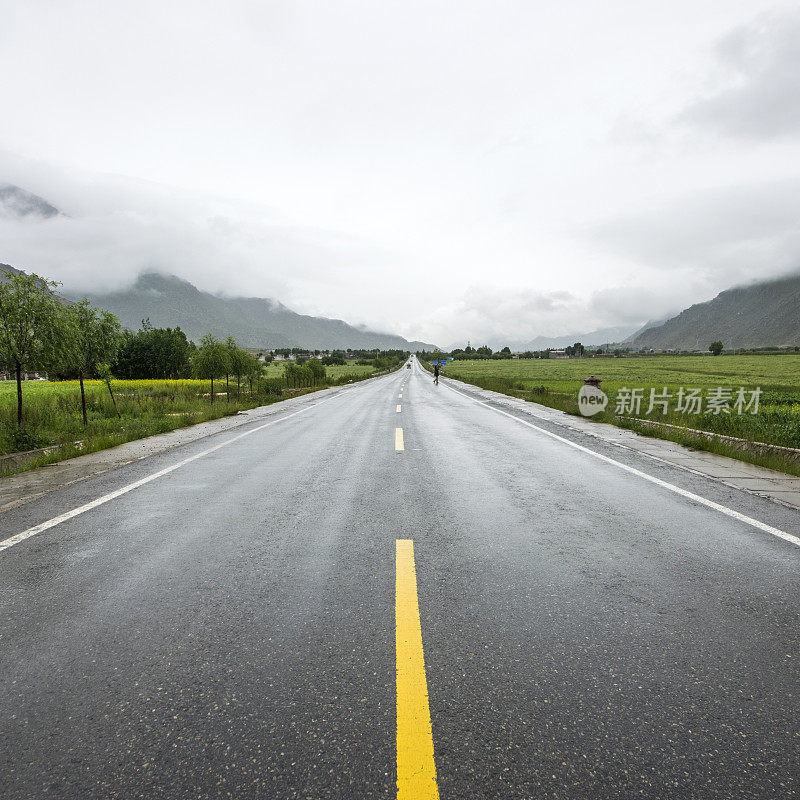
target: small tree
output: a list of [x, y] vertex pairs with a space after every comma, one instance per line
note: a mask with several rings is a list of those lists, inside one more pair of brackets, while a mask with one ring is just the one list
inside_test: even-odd
[[15, 371], [17, 387], [17, 424], [22, 427], [23, 414], [22, 379], [23, 370], [34, 369], [42, 366], [50, 357], [56, 344], [62, 339], [58, 334], [61, 317], [61, 307], [53, 293], [56, 283], [42, 278], [34, 274], [17, 274], [0, 283], [0, 361]]
[[109, 392], [115, 411], [119, 419], [121, 419], [121, 415], [118, 409], [112, 388], [111, 382], [114, 377], [108, 364], [102, 363], [97, 365], [97, 371], [99, 376], [105, 383]]
[[314, 382], [315, 378], [314, 373], [308, 363], [301, 365], [289, 363], [284, 366], [284, 377], [288, 386], [292, 386], [296, 388], [306, 386], [311, 386]]
[[241, 378], [246, 373], [248, 361], [251, 357], [249, 353], [243, 350], [237, 346], [235, 340], [230, 336], [225, 343], [228, 350], [229, 366], [230, 372], [237, 377], [237, 400], [240, 399], [240, 390]]
[[225, 375], [229, 368], [229, 357], [227, 345], [219, 342], [212, 334], [206, 334], [201, 340], [201, 344], [195, 356], [193, 366], [196, 377], [203, 379], [211, 379], [211, 403], [214, 403], [214, 379]]
[[242, 374], [249, 382], [250, 395], [253, 391], [253, 381], [258, 379], [263, 373], [263, 368], [262, 364], [258, 358], [250, 354], [245, 352], [244, 368]]
[[715, 356], [720, 355], [723, 350], [723, 342], [718, 340], [711, 343], [708, 349]]
[[313, 358], [308, 361], [304, 366], [311, 372], [313, 385], [319, 385], [325, 382], [326, 376], [326, 369], [319, 359]]
[[80, 385], [82, 415], [84, 425], [88, 425], [84, 380], [96, 372], [99, 364], [107, 364], [113, 360], [120, 340], [120, 324], [118, 319], [110, 312], [94, 308], [86, 298], [65, 308], [64, 317], [67, 336], [59, 354], [58, 362], [70, 370], [77, 371]]

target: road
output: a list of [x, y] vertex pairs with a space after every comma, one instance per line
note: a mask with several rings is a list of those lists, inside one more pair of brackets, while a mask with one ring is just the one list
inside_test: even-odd
[[423, 798], [791, 798], [799, 795], [800, 561], [800, 514], [785, 507], [628, 451], [487, 403], [445, 379], [438, 387], [416, 366], [306, 402], [286, 414], [197, 441], [68, 487], [0, 515], [0, 583], [4, 606], [0, 629], [0, 795], [4, 798]]

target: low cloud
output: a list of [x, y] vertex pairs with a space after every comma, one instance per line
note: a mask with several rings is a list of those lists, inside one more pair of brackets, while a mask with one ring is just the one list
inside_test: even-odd
[[452, 341], [452, 330], [469, 330], [468, 339], [474, 347], [486, 344], [498, 346], [531, 339], [542, 333], [563, 334], [579, 329], [581, 324], [580, 319], [585, 306], [579, 298], [567, 291], [539, 292], [523, 289], [511, 289], [476, 285], [468, 289], [452, 303], [437, 309], [424, 331], [428, 339], [447, 347], [464, 346], [468, 341]]
[[740, 27], [718, 42], [714, 52], [726, 86], [716, 92], [689, 105], [678, 117], [679, 121], [704, 127], [723, 135], [751, 140], [768, 140], [800, 134], [800, 105], [797, 101], [800, 92], [800, 13], [763, 15], [750, 25]]
[[757, 278], [774, 277], [800, 268], [800, 179], [781, 182], [720, 188], [700, 192], [656, 206], [644, 213], [617, 218], [594, 227], [588, 235], [591, 240], [643, 266], [672, 272], [678, 277], [685, 273], [713, 285], [727, 286]]
[[[142, 272], [155, 271], [180, 276], [204, 290], [229, 295], [248, 295], [277, 299], [300, 311], [335, 314], [335, 308], [314, 308], [326, 286], [336, 284], [335, 276], [346, 274], [353, 266], [374, 263], [376, 256], [361, 243], [334, 232], [281, 224], [271, 219], [268, 210], [236, 201], [193, 197], [164, 186], [112, 176], [78, 177], [0, 152], [0, 183], [10, 183], [41, 197], [58, 208], [62, 215], [46, 219], [39, 217], [0, 216], [1, 262], [57, 280], [71, 293], [115, 291], [131, 285]], [[312, 299], [303, 289], [314, 284], [318, 294]]]

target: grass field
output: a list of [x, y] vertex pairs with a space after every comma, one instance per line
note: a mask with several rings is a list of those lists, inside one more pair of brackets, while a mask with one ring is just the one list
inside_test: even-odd
[[[328, 377], [334, 381], [345, 375], [352, 375], [362, 377], [368, 376], [375, 372], [375, 368], [367, 365], [347, 364], [343, 365], [329, 365], [325, 367]], [[286, 362], [275, 362], [265, 365], [264, 371], [265, 377], [272, 378], [280, 377], [283, 373], [283, 369]]]
[[[26, 467], [49, 463], [81, 453], [91, 452], [137, 439], [224, 416], [313, 390], [282, 388], [282, 396], [256, 388], [251, 395], [248, 383], [243, 383], [239, 393], [234, 379], [230, 384], [230, 403], [226, 397], [224, 380], [214, 381], [215, 403], [211, 403], [211, 383], [205, 380], [112, 380], [116, 410], [104, 381], [85, 380], [88, 426], [83, 426], [79, 383], [75, 381], [52, 382], [44, 381], [27, 381], [23, 383], [24, 425], [19, 429], [16, 420], [16, 382], [0, 380], [0, 456], [57, 445], [59, 450], [42, 456]], [[346, 381], [351, 376], [357, 380], [367, 377], [375, 371], [371, 366], [334, 365], [326, 367], [326, 385]], [[268, 365], [264, 378], [276, 380], [283, 375], [283, 363]]]
[[[800, 355], [659, 356], [604, 359], [540, 359], [456, 361], [446, 367], [443, 374], [489, 389], [522, 397], [572, 413], [578, 413], [577, 394], [585, 378], [594, 375], [602, 379], [601, 389], [610, 397], [607, 409], [591, 419], [623, 425], [653, 436], [653, 429], [637, 423], [636, 419], [649, 420], [785, 447], [800, 448]], [[657, 435], [797, 473], [797, 466], [772, 457], [751, 457], [728, 452], [729, 448], [701, 437], [661, 431]], [[704, 401], [701, 413], [687, 413], [676, 409], [680, 389], [699, 389]], [[756, 388], [761, 388], [758, 413], [736, 413], [735, 400], [740, 387], [746, 390], [747, 400]], [[641, 389], [643, 399], [638, 411], [628, 404], [621, 415], [616, 414], [623, 389]], [[730, 402], [720, 404], [719, 414], [707, 410], [709, 397], [719, 388], [731, 390]], [[659, 404], [650, 409], [650, 391], [669, 397], [667, 414]]]
[[527, 389], [542, 385], [550, 391], [576, 393], [585, 378], [594, 373], [603, 379], [602, 387], [605, 392], [615, 394], [620, 387], [671, 387], [760, 386], [765, 389], [793, 393], [800, 401], [800, 355], [722, 355], [717, 357], [709, 356], [668, 356], [595, 359], [524, 359], [469, 361], [456, 361], [444, 368], [446, 374], [458, 374], [470, 377], [490, 376], [511, 379], [525, 384]]

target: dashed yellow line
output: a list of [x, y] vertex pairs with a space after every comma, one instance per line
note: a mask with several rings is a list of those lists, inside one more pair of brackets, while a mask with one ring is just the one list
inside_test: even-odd
[[396, 407], [396, 411], [397, 413], [401, 413], [401, 404], [398, 404]]
[[432, 731], [425, 671], [414, 557], [413, 540], [399, 538], [396, 542], [396, 636], [397, 794], [398, 800], [438, 800], [439, 796], [436, 775]]
[[403, 430], [401, 427], [397, 427], [395, 437], [395, 451], [404, 451], [404, 445]]

